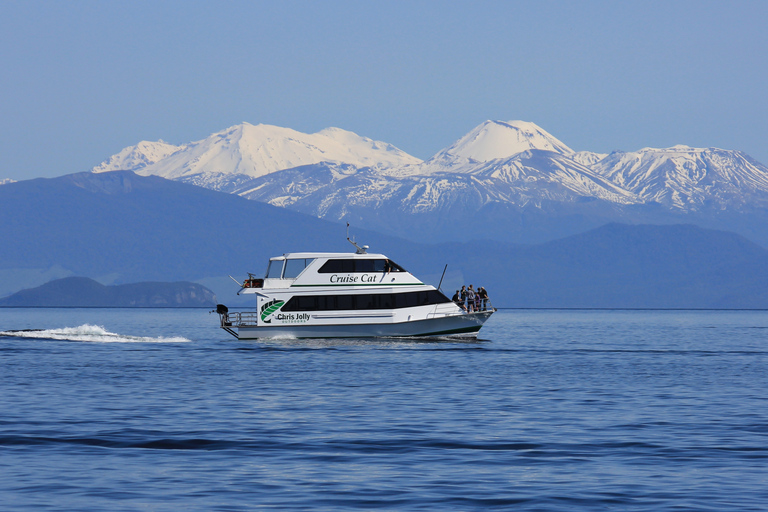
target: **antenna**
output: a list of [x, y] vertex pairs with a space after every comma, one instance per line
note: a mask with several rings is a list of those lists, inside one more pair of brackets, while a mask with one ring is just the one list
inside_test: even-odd
[[349, 222], [346, 223], [347, 229], [347, 239], [351, 244], [355, 246], [357, 255], [358, 254], [366, 254], [366, 252], [369, 247], [370, 246], [364, 245], [362, 247], [358, 246], [354, 239], [350, 239], [349, 234], [349, 226], [350, 226]]
[[440, 281], [437, 288], [439, 290], [437, 291], [442, 291], [441, 289], [441, 285], [447, 269], [448, 264], [446, 264], [443, 271]]

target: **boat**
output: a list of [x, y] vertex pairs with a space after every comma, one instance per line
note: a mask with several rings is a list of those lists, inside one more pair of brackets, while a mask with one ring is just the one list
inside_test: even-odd
[[270, 258], [265, 277], [256, 279], [252, 274], [240, 284], [238, 295], [254, 295], [256, 310], [232, 312], [223, 304], [216, 306], [222, 329], [239, 339], [280, 338], [343, 338], [475, 336], [495, 310], [487, 299], [479, 310], [470, 312], [444, 295], [438, 288], [424, 283], [385, 255], [367, 253], [368, 246], [359, 246], [347, 237], [357, 250], [353, 253], [289, 253]]

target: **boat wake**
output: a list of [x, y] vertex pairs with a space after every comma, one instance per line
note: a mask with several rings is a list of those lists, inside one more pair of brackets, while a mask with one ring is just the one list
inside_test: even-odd
[[68, 327], [56, 329], [30, 329], [20, 330], [0, 331], [0, 337], [10, 337], [57, 340], [70, 341], [93, 342], [108, 342], [129, 343], [133, 342], [146, 343], [172, 343], [187, 342], [191, 341], [183, 337], [143, 337], [126, 335], [109, 332], [104, 327], [87, 324], [76, 327]]

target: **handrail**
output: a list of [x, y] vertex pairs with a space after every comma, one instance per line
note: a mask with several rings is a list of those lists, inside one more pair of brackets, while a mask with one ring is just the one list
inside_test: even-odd
[[222, 326], [257, 326], [258, 312], [231, 312], [221, 316]]
[[476, 308], [473, 305], [472, 311], [468, 310], [466, 301], [460, 301], [454, 303], [462, 309], [464, 314], [479, 312], [490, 311], [496, 311], [496, 308], [493, 307], [490, 299], [482, 299], [476, 303], [480, 307]]

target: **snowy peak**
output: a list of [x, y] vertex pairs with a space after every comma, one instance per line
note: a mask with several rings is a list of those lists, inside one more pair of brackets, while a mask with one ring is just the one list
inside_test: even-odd
[[128, 170], [137, 171], [166, 158], [180, 149], [179, 147], [160, 140], [155, 142], [147, 141], [142, 141], [135, 145], [127, 147], [92, 169], [95, 173], [119, 170]]
[[177, 179], [200, 175], [214, 177], [225, 175], [241, 175], [256, 177], [295, 167], [326, 162], [339, 162], [364, 167], [368, 166], [384, 168], [419, 163], [420, 160], [387, 143], [372, 140], [338, 128], [328, 128], [314, 134], [307, 134], [288, 128], [262, 124], [241, 123], [211, 135], [204, 139], [178, 147], [162, 143], [143, 143], [127, 148], [95, 168], [94, 172], [120, 169], [133, 170], [143, 175], [157, 175], [169, 179]]
[[563, 154], [571, 154], [575, 152], [553, 136], [542, 129], [534, 123], [522, 121], [511, 121], [505, 122], [489, 120], [480, 125], [450, 146], [437, 154], [433, 159], [438, 161], [455, 160], [482, 162], [511, 157], [520, 152], [535, 149], [551, 151]]
[[259, 124], [242, 123], [213, 134], [203, 140], [189, 144], [186, 149], [168, 160], [160, 162], [146, 172], [173, 179], [196, 174], [243, 174], [256, 177], [284, 169], [316, 162], [323, 151], [304, 134], [288, 128]]

